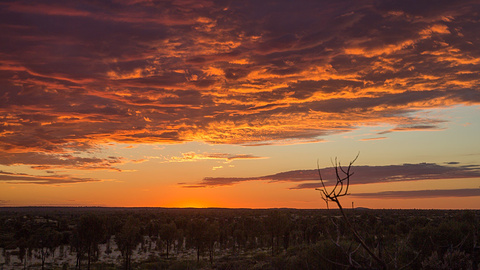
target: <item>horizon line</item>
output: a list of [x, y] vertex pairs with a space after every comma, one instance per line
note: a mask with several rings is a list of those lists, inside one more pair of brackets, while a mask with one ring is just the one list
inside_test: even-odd
[[[189, 209], [202, 210], [213, 210], [217, 209], [228, 210], [290, 210], [338, 210], [338, 208], [305, 208], [283, 207], [258, 208], [240, 207], [173, 207], [151, 206], [53, 206], [49, 205], [45, 206], [39, 205], [41, 206], [28, 205], [30, 206], [0, 206], [0, 209], [12, 208], [72, 208], [83, 209], [88, 208], [97, 209], [101, 208], [108, 209], [114, 209], [118, 208], [123, 209], [158, 209], [185, 210]], [[359, 207], [351, 208], [344, 208], [344, 210], [446, 210], [463, 210], [480, 211], [480, 208], [373, 208], [363, 207]]]

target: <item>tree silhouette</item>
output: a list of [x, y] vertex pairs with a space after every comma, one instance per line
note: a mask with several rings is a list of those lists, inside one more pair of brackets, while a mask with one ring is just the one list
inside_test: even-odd
[[177, 229], [176, 233], [176, 237], [175, 242], [176, 242], [175, 247], [177, 254], [183, 249], [184, 241], [184, 231], [181, 229]]
[[152, 241], [155, 242], [155, 249], [158, 249], [158, 238], [160, 231], [160, 225], [158, 220], [150, 220], [146, 227], [146, 231], [150, 239], [149, 248], [149, 250], [152, 242]]
[[[358, 159], [359, 153], [349, 164], [345, 169], [335, 157], [334, 167], [335, 171], [336, 181], [333, 188], [328, 189], [323, 178], [318, 163], [317, 164], [317, 171], [323, 188], [318, 188], [317, 190], [321, 191], [322, 198], [329, 209], [329, 202], [334, 202], [340, 210], [343, 219], [348, 229], [352, 233], [354, 238], [364, 249], [371, 257], [374, 260], [379, 264], [382, 269], [387, 269], [387, 264], [369, 247], [361, 237], [346, 215], [339, 199], [350, 194], [348, 193], [350, 182], [350, 177], [354, 174], [351, 170], [352, 164]], [[348, 254], [350, 264], [355, 267], [360, 267], [359, 263], [355, 261], [352, 257], [356, 250], [350, 250], [345, 252]], [[336, 244], [340, 246], [337, 238]]]
[[166, 247], [166, 256], [168, 259], [169, 253], [169, 249], [175, 239], [177, 229], [175, 224], [176, 223], [172, 222], [170, 223], [161, 225], [159, 230], [159, 234], [162, 241], [165, 241]]
[[115, 236], [115, 241], [121, 253], [124, 258], [124, 265], [126, 270], [131, 269], [131, 255], [133, 254], [133, 250], [142, 242], [143, 238], [141, 234], [139, 221], [130, 216], [125, 223], [119, 232]]
[[104, 224], [102, 220], [99, 216], [95, 215], [87, 215], [81, 217], [77, 225], [76, 236], [78, 243], [77, 257], [79, 268], [81, 267], [81, 259], [83, 254], [87, 253], [87, 269], [89, 270], [90, 268], [92, 257], [97, 257], [93, 255], [98, 253], [98, 245], [102, 240], [104, 236], [105, 229]]
[[43, 226], [39, 228], [31, 235], [30, 240], [32, 247], [36, 249], [40, 252], [40, 256], [42, 264], [41, 266], [42, 270], [45, 269], [45, 262], [46, 258], [50, 256], [52, 252], [58, 245], [60, 237], [58, 232], [48, 226]]
[[205, 239], [206, 237], [206, 242], [209, 253], [209, 255], [210, 263], [213, 264], [214, 255], [215, 243], [218, 241], [220, 233], [220, 227], [217, 221], [213, 223], [210, 223], [207, 225]]
[[280, 241], [283, 237], [287, 228], [289, 222], [289, 218], [285, 213], [278, 211], [274, 211], [270, 213], [265, 221], [265, 226], [269, 234], [270, 238], [271, 252], [272, 256], [279, 252], [280, 248]]
[[205, 244], [205, 233], [206, 235], [205, 226], [206, 222], [204, 220], [200, 219], [195, 219], [190, 222], [189, 231], [189, 239], [195, 248], [196, 249], [197, 257], [197, 263], [198, 263]]
[[32, 231], [31, 227], [27, 224], [23, 224], [15, 233], [15, 237], [17, 240], [17, 245], [19, 248], [19, 258], [22, 263], [23, 261], [24, 269], [26, 269], [27, 257], [27, 253], [30, 246], [29, 238], [31, 237]]

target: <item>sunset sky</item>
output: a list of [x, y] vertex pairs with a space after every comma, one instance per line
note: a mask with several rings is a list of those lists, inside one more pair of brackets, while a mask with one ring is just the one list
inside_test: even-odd
[[352, 169], [350, 195], [344, 198], [344, 206], [379, 208], [480, 208], [480, 5], [478, 1], [429, 0], [377, 1], [308, 1], [246, 0], [220, 1], [184, 0], [162, 1], [137, 0], [25, 1], [0, 2], [0, 206], [146, 206], [150, 207], [325, 208], [318, 187], [317, 161], [329, 185], [335, 179], [330, 168], [336, 157], [344, 165], [360, 154]]

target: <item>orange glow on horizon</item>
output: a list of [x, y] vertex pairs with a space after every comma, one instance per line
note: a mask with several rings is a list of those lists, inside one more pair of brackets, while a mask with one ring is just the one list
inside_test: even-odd
[[[0, 32], [7, 43], [0, 45], [0, 205], [68, 205], [268, 208], [275, 207], [322, 208], [322, 204], [314, 190], [316, 184], [311, 169], [330, 167], [330, 159], [362, 153], [363, 187], [358, 186], [364, 197], [355, 199], [369, 207], [434, 207], [449, 208], [442, 198], [454, 198], [453, 207], [473, 207], [480, 197], [475, 194], [480, 174], [479, 154], [480, 114], [480, 54], [478, 10], [472, 3], [455, 1], [436, 2], [435, 11], [425, 7], [410, 8], [406, 2], [325, 2], [311, 1], [307, 4], [292, 5], [284, 1], [182, 1], [166, 0], [157, 5], [147, 1], [115, 1], [115, 5], [99, 5], [88, 2], [55, 1], [41, 4], [26, 0], [3, 2], [0, 11]], [[447, 183], [435, 186], [441, 177], [450, 177]], [[461, 187], [454, 185], [464, 180], [469, 184]]]

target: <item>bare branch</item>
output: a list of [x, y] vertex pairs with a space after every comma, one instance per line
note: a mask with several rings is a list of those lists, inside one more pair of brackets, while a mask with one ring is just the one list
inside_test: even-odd
[[[322, 185], [323, 189], [316, 189], [322, 191], [322, 197], [326, 203], [328, 209], [328, 202], [335, 202], [337, 205], [348, 228], [349, 228], [353, 235], [355, 240], [359, 243], [370, 256], [374, 260], [384, 269], [387, 269], [387, 264], [378, 256], [373, 252], [371, 248], [367, 246], [347, 217], [339, 200], [339, 198], [348, 195], [348, 191], [350, 183], [350, 177], [354, 174], [351, 171], [351, 167], [358, 158], [360, 153], [358, 153], [356, 157], [351, 161], [346, 169], [343, 168], [337, 158], [335, 158], [335, 162], [331, 164], [334, 166], [336, 177], [336, 182], [333, 188], [329, 192], [325, 185], [324, 180], [321, 175], [319, 165], [317, 159], [317, 168]], [[350, 261], [352, 265], [352, 267], [354, 262]], [[351, 254], [348, 256], [351, 257]]]

